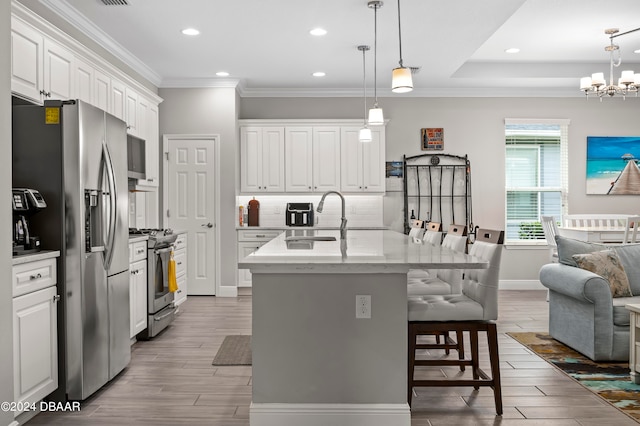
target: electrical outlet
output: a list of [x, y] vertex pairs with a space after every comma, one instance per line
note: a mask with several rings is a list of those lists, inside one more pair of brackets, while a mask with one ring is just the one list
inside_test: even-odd
[[356, 318], [371, 319], [371, 295], [356, 295]]

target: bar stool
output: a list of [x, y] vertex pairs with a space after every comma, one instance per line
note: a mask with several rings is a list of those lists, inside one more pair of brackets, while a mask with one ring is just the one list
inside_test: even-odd
[[[466, 269], [461, 295], [430, 295], [409, 297], [408, 302], [408, 357], [408, 402], [411, 406], [413, 387], [447, 386], [472, 386], [477, 390], [481, 385], [493, 388], [497, 415], [502, 415], [502, 404], [496, 320], [498, 315], [498, 287], [500, 262], [504, 232], [484, 229], [477, 229], [476, 240], [469, 250], [471, 255], [489, 262], [489, 269]], [[471, 345], [471, 359], [416, 359], [416, 349], [421, 348], [417, 343], [418, 336], [443, 332], [456, 331], [459, 344], [461, 340], [460, 336], [465, 332], [469, 333]], [[415, 366], [450, 366], [453, 365], [461, 366], [472, 365], [472, 378], [458, 379], [443, 379], [419, 380], [414, 378]], [[487, 375], [479, 366], [478, 345], [478, 334], [481, 330], [487, 333], [491, 371], [491, 376]], [[439, 345], [427, 345], [434, 348], [450, 347], [450, 342]]]

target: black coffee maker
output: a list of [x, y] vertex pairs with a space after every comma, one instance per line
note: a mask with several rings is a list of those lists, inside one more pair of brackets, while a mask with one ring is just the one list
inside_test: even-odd
[[34, 214], [47, 207], [45, 200], [37, 190], [25, 188], [13, 188], [12, 193], [13, 223], [13, 256], [36, 252], [40, 250], [40, 241], [39, 237], [31, 235], [29, 224], [29, 217]]

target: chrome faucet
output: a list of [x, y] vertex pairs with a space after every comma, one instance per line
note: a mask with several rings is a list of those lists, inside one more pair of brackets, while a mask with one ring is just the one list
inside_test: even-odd
[[341, 219], [340, 232], [340, 240], [346, 240], [346, 227], [347, 221], [346, 217], [345, 200], [344, 196], [340, 192], [336, 191], [328, 191], [323, 194], [316, 211], [320, 214], [322, 212], [324, 203], [326, 196], [332, 193], [338, 195], [341, 199], [342, 215]]

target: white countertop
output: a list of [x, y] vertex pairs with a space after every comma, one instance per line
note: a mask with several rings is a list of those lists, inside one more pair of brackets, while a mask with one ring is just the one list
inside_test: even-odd
[[[387, 230], [356, 230], [352, 229], [347, 231], [346, 249], [341, 243], [338, 230], [307, 229], [287, 230], [239, 262], [238, 267], [242, 269], [249, 269], [253, 272], [280, 273], [321, 272], [327, 273], [338, 272], [388, 272], [392, 273], [405, 272], [411, 269], [469, 269], [488, 268], [488, 263], [463, 253], [428, 244], [415, 244], [404, 234]], [[299, 241], [288, 244], [285, 238], [294, 235], [334, 236], [337, 241]]]
[[[236, 226], [236, 230], [257, 230], [255, 231], [264, 230], [328, 230], [337, 230], [340, 228], [336, 226], [314, 226], [310, 227], [292, 226], [250, 226]], [[358, 230], [385, 230], [389, 227], [379, 226], [381, 227], [369, 226], [358, 227], [356, 226], [347, 226], [347, 229]]]
[[128, 242], [129, 243], [134, 243], [148, 240], [148, 235], [137, 235], [133, 234], [135, 235], [129, 235]]
[[12, 257], [12, 265], [17, 265], [35, 261], [58, 257], [60, 256], [60, 251], [48, 250], [43, 250], [38, 252], [17, 256]]

